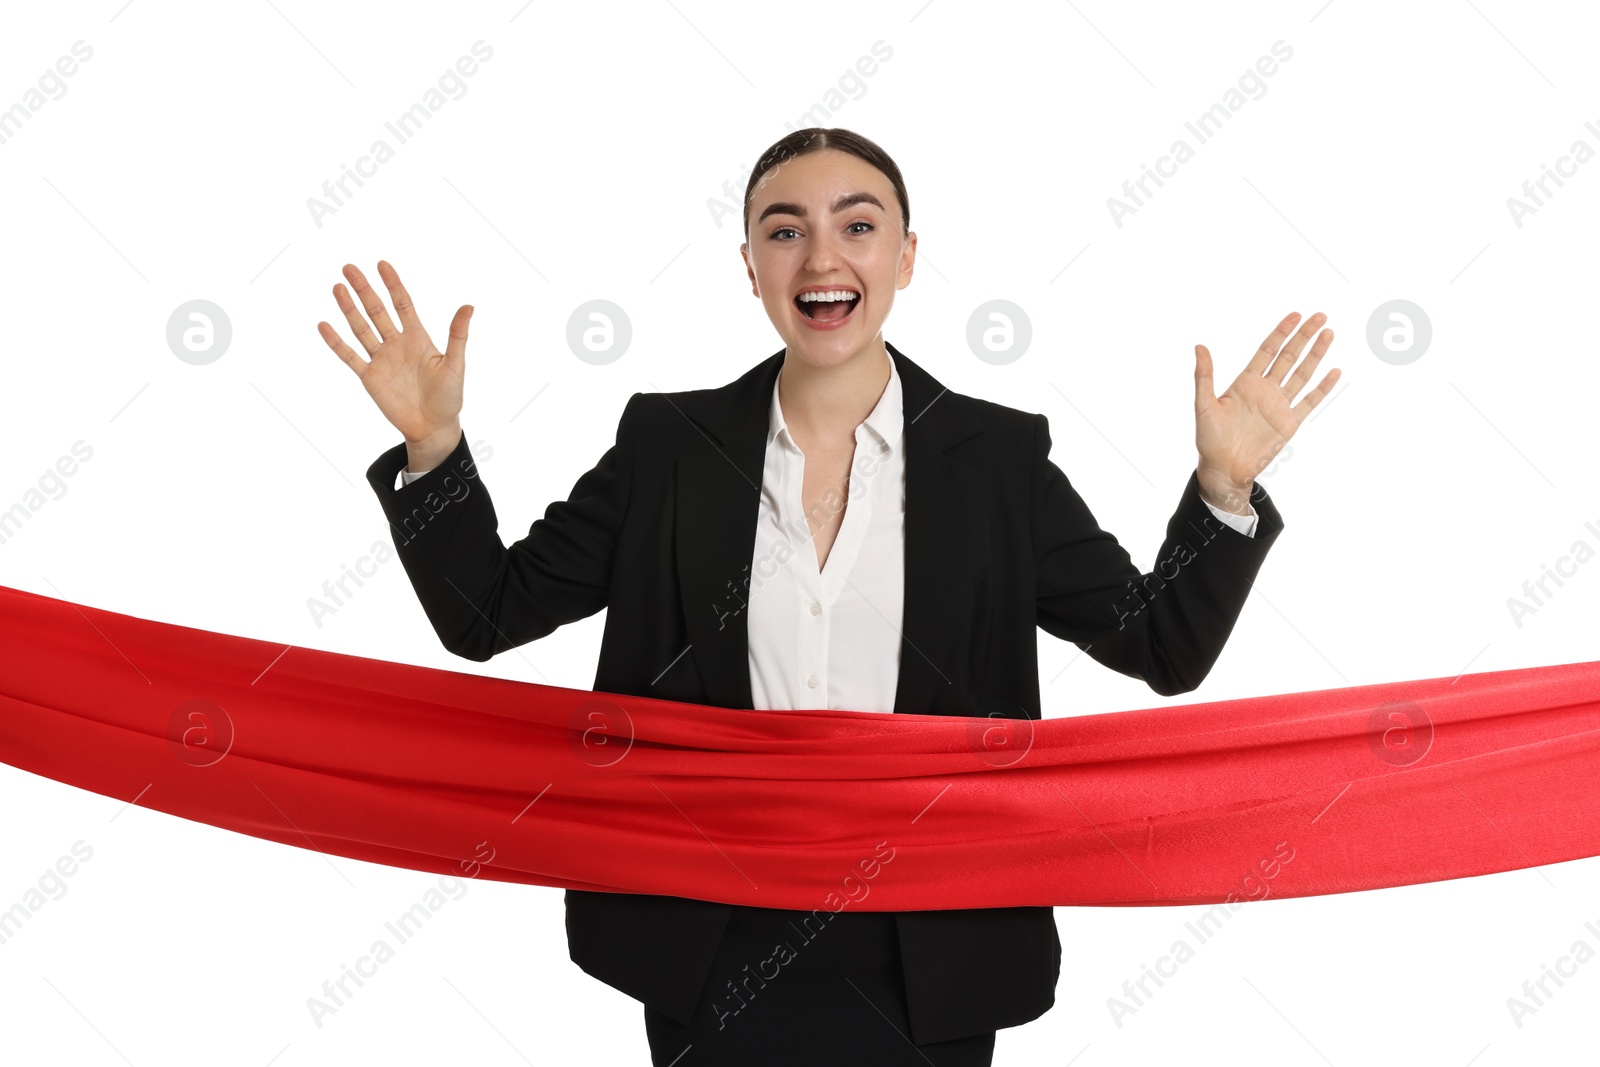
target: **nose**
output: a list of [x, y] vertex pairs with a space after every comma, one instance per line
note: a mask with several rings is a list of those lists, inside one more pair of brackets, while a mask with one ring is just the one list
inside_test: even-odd
[[813, 274], [825, 275], [834, 269], [841, 260], [836, 235], [823, 231], [811, 235], [806, 238], [807, 244], [805, 262], [806, 271]]

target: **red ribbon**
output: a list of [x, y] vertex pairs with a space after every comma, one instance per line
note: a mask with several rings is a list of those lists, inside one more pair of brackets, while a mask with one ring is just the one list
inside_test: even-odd
[[789, 909], [913, 910], [1022, 905], [1140, 905], [1205, 903], [1344, 892], [1478, 875], [1600, 855], [1600, 661], [1036, 721], [877, 713], [737, 710], [531, 684], [313, 650], [171, 625], [0, 587], [0, 761], [58, 781], [185, 818], [301, 848], [428, 872], [588, 890], [651, 893]]

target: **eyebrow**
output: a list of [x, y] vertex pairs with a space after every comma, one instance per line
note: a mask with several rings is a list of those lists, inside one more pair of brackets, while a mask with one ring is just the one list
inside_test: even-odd
[[[843, 195], [836, 199], [831, 210], [836, 214], [856, 204], [867, 203], [874, 205], [881, 211], [885, 210], [881, 201], [873, 194], [866, 192], [857, 192]], [[808, 216], [804, 207], [795, 203], [777, 202], [766, 207], [758, 217], [757, 223], [763, 222], [769, 215], [780, 214], [794, 215], [803, 219]]]

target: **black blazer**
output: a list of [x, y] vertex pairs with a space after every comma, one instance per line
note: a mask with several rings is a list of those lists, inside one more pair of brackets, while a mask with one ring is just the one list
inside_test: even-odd
[[[597, 691], [751, 709], [744, 593], [753, 561], [770, 398], [785, 353], [781, 350], [722, 388], [631, 395], [620, 418], [614, 446], [508, 550], [499, 539], [497, 516], [464, 437], [441, 467], [397, 490], [395, 481], [408, 460], [403, 442], [381, 455], [366, 473], [394, 533], [397, 552], [436, 633], [449, 651], [478, 662], [608, 608], [593, 689]], [[1204, 505], [1192, 472], [1169, 522], [1155, 571], [1141, 573], [1051, 459], [1047, 418], [950, 391], [890, 344], [904, 393], [906, 463], [903, 637], [894, 712], [1040, 718], [1036, 626], [1166, 696], [1197, 688], [1219, 655], [1283, 521], [1259, 483], [1251, 493], [1260, 521], [1252, 539], [1220, 523]], [[1062, 950], [1050, 907], [1014, 907], [896, 913], [913, 1040], [922, 1044], [1024, 1023], [1052, 1007]], [[733, 906], [681, 898], [568, 890], [565, 897], [570, 956], [585, 972], [670, 1016], [688, 1022]]]

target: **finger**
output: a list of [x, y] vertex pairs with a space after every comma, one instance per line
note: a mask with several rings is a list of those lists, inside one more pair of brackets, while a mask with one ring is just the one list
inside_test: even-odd
[[1297, 427], [1331, 391], [1334, 385], [1339, 379], [1341, 373], [1339, 368], [1332, 368], [1324, 377], [1317, 387], [1309, 393], [1290, 409], [1291, 414], [1295, 416]]
[[474, 309], [471, 305], [463, 305], [457, 312], [451, 321], [445, 354], [447, 364], [456, 368], [459, 372], [464, 369], [464, 355], [468, 332], [468, 324]]
[[336, 355], [360, 377], [364, 375], [365, 369], [370, 363], [345, 344], [331, 325], [324, 321], [318, 323], [318, 332]]
[[1280, 322], [1276, 328], [1262, 343], [1246, 367], [1246, 371], [1258, 376], [1262, 375], [1299, 318], [1299, 312], [1292, 312]]
[[336, 283], [333, 290], [336, 301], [351, 327], [358, 341], [370, 356], [379, 346], [381, 341], [357, 306], [348, 289], [342, 284]]
[[1283, 385], [1286, 399], [1291, 400], [1295, 397], [1310, 379], [1332, 342], [1335, 333], [1331, 330], [1323, 330], [1318, 337], [1309, 354], [1299, 365], [1292, 376]]
[[1196, 356], [1195, 385], [1195, 406], [1198, 413], [1210, 407], [1216, 400], [1213, 376], [1214, 371], [1210, 353], [1205, 346], [1197, 344], [1195, 348]]
[[408, 330], [421, 327], [414, 305], [407, 291], [401, 282], [397, 272], [387, 261], [380, 260], [378, 264], [379, 273], [390, 294], [396, 312], [404, 329]]
[[356, 295], [382, 340], [386, 341], [398, 335], [399, 331], [390, 319], [381, 297], [367, 280], [362, 272], [352, 264], [347, 264], [344, 273], [351, 282]]
[[1324, 313], [1316, 312], [1311, 318], [1307, 319], [1301, 328], [1284, 347], [1267, 371], [1265, 377], [1281, 385], [1298, 358], [1301, 351], [1312, 336], [1326, 320]]

